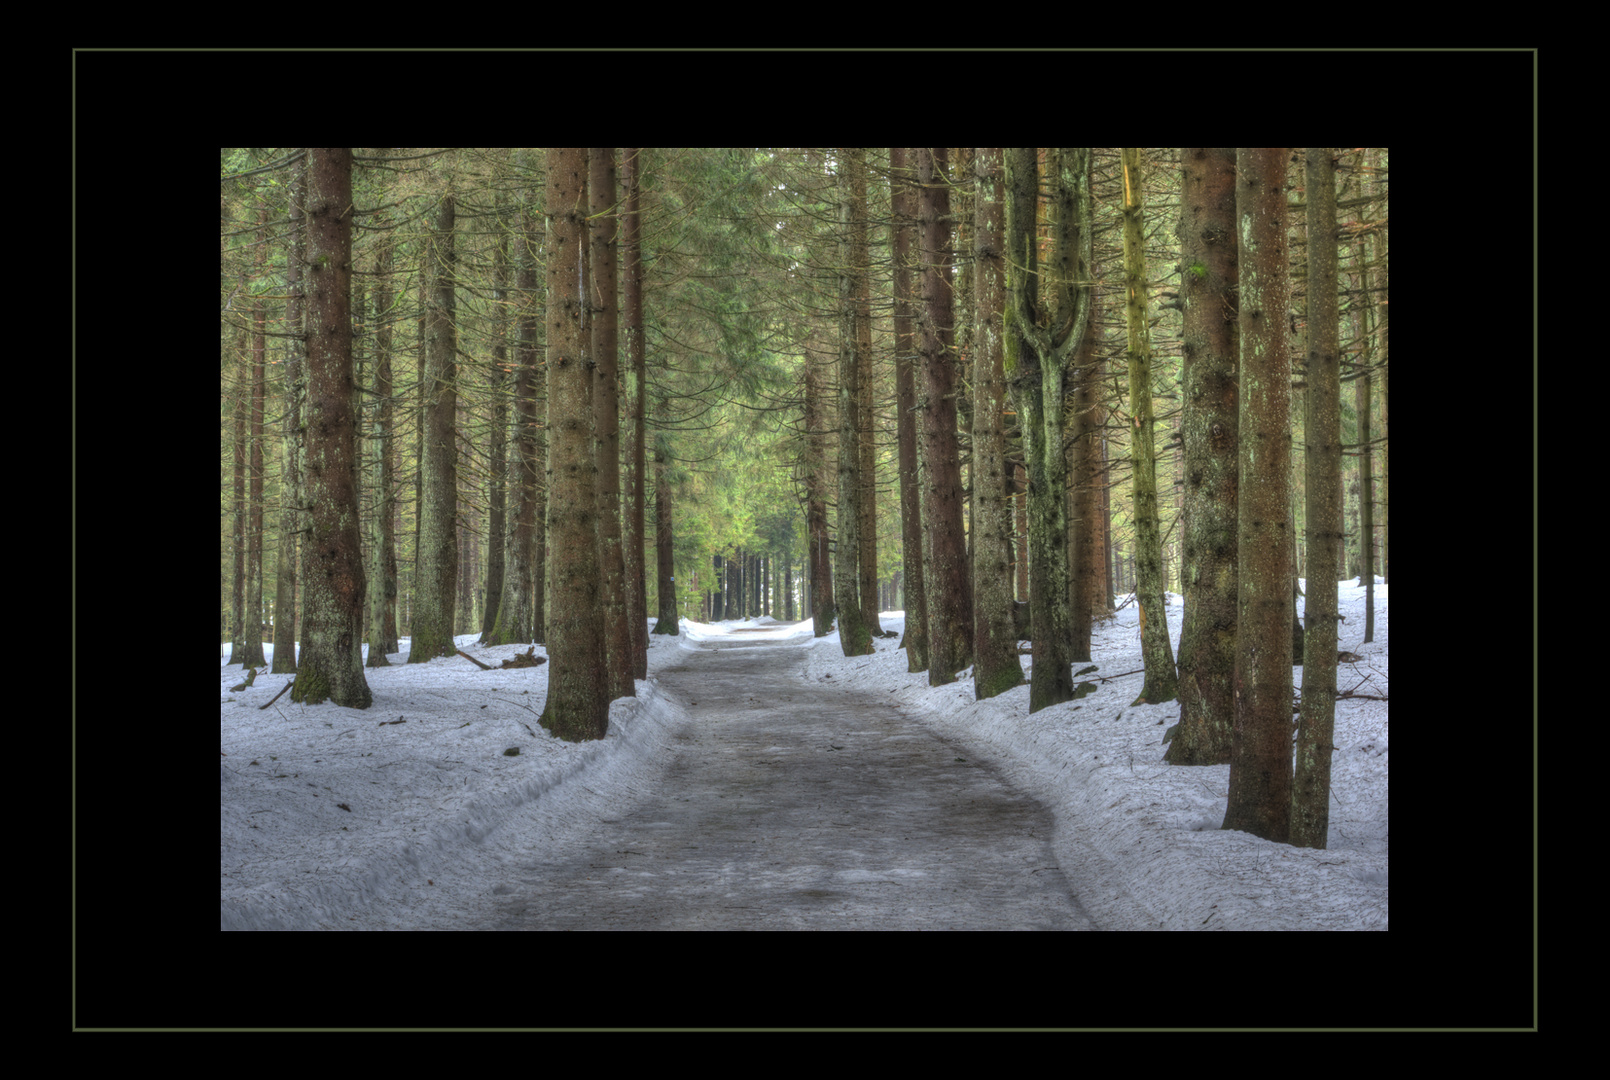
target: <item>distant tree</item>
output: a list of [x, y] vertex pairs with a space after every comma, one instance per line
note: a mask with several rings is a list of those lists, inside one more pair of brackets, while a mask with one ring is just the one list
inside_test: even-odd
[[1140, 148], [1123, 148], [1124, 206], [1124, 253], [1128, 339], [1130, 410], [1133, 428], [1130, 434], [1136, 540], [1137, 600], [1140, 608], [1145, 680], [1137, 704], [1170, 701], [1177, 696], [1177, 681], [1167, 623], [1166, 587], [1158, 509], [1152, 411], [1152, 367], [1144, 242]]
[[307, 444], [306, 475], [309, 533], [303, 548], [304, 614], [303, 646], [291, 700], [313, 705], [328, 700], [345, 707], [368, 708], [372, 699], [363, 672], [361, 649], [366, 582], [361, 549], [356, 432], [358, 428], [352, 355], [351, 284], [352, 156], [350, 148], [313, 148], [308, 151], [310, 178], [308, 207]]
[[450, 191], [439, 200], [428, 252], [426, 273], [430, 290], [425, 319], [425, 365], [421, 389], [424, 397], [423, 442], [420, 470], [419, 536], [416, 566], [416, 588], [409, 664], [453, 655], [459, 561], [458, 545], [457, 360], [456, 280], [454, 239], [456, 199]]
[[1338, 282], [1334, 172], [1330, 148], [1307, 148], [1305, 157], [1307, 224], [1307, 366], [1304, 397], [1305, 474], [1308, 576], [1302, 694], [1294, 775], [1290, 842], [1296, 846], [1327, 847], [1337, 670], [1337, 584], [1341, 562], [1342, 520]]
[[1236, 711], [1225, 828], [1246, 831], [1274, 842], [1288, 841], [1292, 791], [1292, 751], [1291, 542], [1287, 531], [1291, 463], [1289, 325], [1289, 284], [1285, 182], [1288, 148], [1238, 148], [1236, 180], [1239, 250], [1240, 409], [1238, 503], [1238, 605], [1235, 686]]
[[559, 738], [574, 741], [603, 738], [607, 731], [609, 701], [604, 666], [598, 662], [605, 653], [597, 540], [596, 462], [593, 454], [591, 389], [592, 373], [584, 355], [580, 260], [585, 231], [586, 148], [550, 148], [548, 153], [547, 216], [548, 525], [547, 530], [549, 596], [547, 637], [550, 662], [548, 699], [540, 723]]
[[1230, 760], [1233, 731], [1237, 587], [1238, 337], [1236, 318], [1238, 285], [1234, 148], [1184, 148], [1182, 212], [1180, 221], [1183, 388], [1182, 440], [1185, 472], [1183, 544], [1185, 604], [1179, 654], [1180, 720], [1170, 735], [1165, 760], [1177, 765], [1223, 765]]
[[1003, 409], [1004, 393], [1002, 331], [1005, 285], [1004, 240], [1004, 208], [1001, 148], [977, 148], [975, 158], [975, 340], [973, 374], [973, 477], [975, 525], [973, 559], [975, 696], [982, 700], [1024, 683], [1014, 627], [1013, 584], [1009, 563], [1012, 527]]
[[673, 497], [669, 474], [670, 451], [664, 442], [656, 444], [655, 461], [655, 499], [658, 611], [654, 633], [674, 636], [679, 633], [679, 619], [676, 600], [673, 523]]
[[921, 419], [924, 480], [924, 567], [929, 619], [929, 685], [949, 684], [972, 661], [972, 596], [970, 568], [965, 543], [956, 401], [956, 361], [951, 349], [954, 326], [951, 273], [951, 229], [946, 148], [917, 148], [915, 161], [920, 189], [918, 202], [922, 268], [918, 332], [921, 378], [918, 406]]

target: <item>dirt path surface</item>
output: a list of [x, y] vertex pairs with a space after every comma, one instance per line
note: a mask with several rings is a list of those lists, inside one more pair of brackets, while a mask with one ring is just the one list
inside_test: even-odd
[[463, 928], [519, 930], [818, 929], [1096, 929], [1075, 899], [1051, 849], [1052, 817], [1041, 805], [1008, 786], [994, 769], [934, 736], [877, 695], [802, 681], [803, 649], [738, 641], [746, 647], [688, 651], [684, 663], [655, 672], [663, 691], [686, 704], [688, 721], [671, 733], [654, 777], [637, 777], [629, 803], [614, 789], [599, 801], [597, 819], [537, 845], [506, 863], [509, 878]]

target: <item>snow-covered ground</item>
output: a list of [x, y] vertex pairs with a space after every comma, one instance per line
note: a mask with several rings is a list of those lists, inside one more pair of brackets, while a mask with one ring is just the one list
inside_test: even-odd
[[[810, 624], [683, 623], [678, 637], [650, 635], [649, 680], [638, 683], [638, 698], [612, 702], [607, 739], [574, 745], [549, 736], [537, 723], [547, 691], [547, 666], [485, 671], [458, 657], [405, 666], [406, 643], [389, 668], [365, 669], [375, 702], [368, 710], [293, 705], [287, 695], [261, 710], [289, 679], [259, 672], [252, 688], [232, 693], [243, 673], [221, 656], [221, 929], [396, 929], [398, 903], [450, 876], [458, 889], [492, 888], [503, 880], [497, 858], [500, 830], [561, 827], [583, 807], [580, 790], [633, 775], [688, 713], [657, 686], [655, 668], [676, 662], [680, 650], [784, 642], [809, 650], [806, 679], [884, 689], [909, 715], [999, 766], [1012, 782], [1040, 798], [1056, 813], [1061, 867], [1098, 923], [1137, 930], [1388, 929], [1387, 702], [1360, 697], [1338, 701], [1328, 849], [1300, 849], [1218, 829], [1225, 812], [1229, 766], [1178, 768], [1162, 762], [1162, 734], [1178, 717], [1178, 704], [1131, 706], [1143, 683], [1137, 615], [1131, 603], [1097, 628], [1094, 643], [1096, 693], [1029, 715], [1026, 685], [986, 702], [974, 702], [970, 671], [949, 687], [929, 688], [925, 674], [908, 674], [896, 639], [880, 639], [874, 656], [844, 658], [836, 634], [813, 640]], [[1387, 697], [1388, 587], [1376, 581], [1375, 641], [1363, 645], [1363, 590], [1356, 582], [1342, 582], [1340, 647], [1362, 657], [1338, 668], [1338, 690]], [[493, 666], [527, 647], [479, 648], [473, 635], [459, 638], [460, 648]], [[1169, 627], [1177, 649], [1182, 608], [1170, 595]], [[903, 629], [902, 612], [883, 613], [883, 629]], [[384, 919], [368, 911], [370, 900], [388, 899]]]

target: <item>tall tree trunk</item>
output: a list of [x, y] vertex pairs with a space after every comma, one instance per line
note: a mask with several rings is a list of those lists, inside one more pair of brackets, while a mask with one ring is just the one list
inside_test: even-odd
[[[248, 561], [244, 650], [232, 658], [245, 667], [262, 668], [268, 666], [263, 649], [263, 533], [264, 461], [263, 450], [264, 382], [266, 343], [266, 303], [259, 296], [252, 305], [252, 344], [249, 457], [251, 474], [247, 536]], [[268, 218], [267, 203], [259, 203], [257, 274], [260, 278], [266, 265], [267, 241], [265, 228]]]
[[841, 234], [840, 306], [838, 488], [836, 560], [836, 603], [841, 647], [846, 657], [872, 654], [871, 632], [859, 598], [860, 504], [862, 493], [859, 453], [860, 400], [860, 368], [856, 347], [858, 332], [852, 234], [855, 214], [857, 186], [864, 193], [865, 174], [864, 148], [840, 148], [839, 219]]
[[804, 423], [806, 431], [806, 472], [808, 551], [814, 636], [821, 637], [830, 633], [834, 617], [833, 589], [829, 555], [826, 504], [828, 480], [824, 408], [821, 367], [811, 335], [808, 331], [804, 344]]
[[1238, 334], [1236, 322], [1238, 282], [1234, 148], [1183, 148], [1182, 212], [1180, 225], [1183, 382], [1182, 437], [1185, 479], [1185, 513], [1183, 543], [1185, 603], [1179, 657], [1181, 719], [1169, 736], [1165, 760], [1177, 765], [1213, 765], [1229, 763], [1233, 738], [1235, 645], [1237, 605]]
[[645, 543], [646, 433], [646, 339], [644, 334], [641, 247], [640, 179], [642, 148], [623, 147], [620, 183], [624, 193], [622, 224], [622, 311], [626, 344], [624, 351], [630, 363], [633, 389], [629, 405], [632, 445], [623, 547], [633, 679], [647, 679], [647, 615]]
[[549, 592], [551, 601], [547, 614], [549, 694], [540, 723], [559, 738], [574, 741], [603, 738], [607, 732], [609, 700], [604, 668], [598, 661], [605, 654], [598, 547], [598, 501], [592, 433], [592, 373], [585, 359], [579, 265], [584, 237], [586, 148], [550, 148], [546, 200], [547, 228], [548, 512]]
[[1327, 847], [1336, 688], [1338, 581], [1342, 532], [1338, 278], [1334, 175], [1330, 147], [1306, 149], [1308, 354], [1304, 396], [1305, 470], [1308, 577], [1302, 695], [1294, 773], [1290, 841], [1294, 846]]
[[1240, 404], [1238, 504], [1238, 605], [1235, 686], [1236, 711], [1225, 828], [1246, 831], [1272, 841], [1285, 842], [1289, 836], [1292, 784], [1291, 542], [1287, 530], [1290, 490], [1291, 433], [1290, 429], [1289, 294], [1285, 182], [1288, 148], [1237, 148], [1237, 188], [1239, 254]]
[[416, 578], [417, 586], [409, 664], [426, 662], [437, 657], [453, 655], [459, 561], [457, 533], [458, 503], [456, 425], [457, 395], [455, 265], [454, 243], [455, 200], [449, 192], [440, 202], [428, 254], [431, 297], [426, 316], [426, 366], [422, 383], [425, 405], [423, 456], [421, 462], [420, 534]]
[[606, 681], [609, 698], [635, 697], [631, 634], [628, 628], [620, 497], [620, 421], [618, 364], [618, 292], [616, 238], [618, 220], [614, 147], [590, 148], [589, 216], [591, 240], [591, 284], [587, 301], [595, 315], [593, 326], [595, 451], [598, 471], [598, 520], [604, 623], [608, 659]]
[[351, 272], [352, 157], [350, 148], [313, 148], [309, 150], [310, 193], [308, 207], [310, 301], [307, 338], [307, 446], [306, 471], [309, 535], [303, 547], [305, 592], [303, 647], [291, 696], [299, 704], [318, 704], [328, 700], [345, 707], [368, 708], [372, 699], [363, 672], [361, 650], [366, 580], [362, 561], [356, 441], [357, 419], [352, 361]]
[[846, 150], [850, 167], [849, 212], [849, 273], [854, 332], [852, 344], [857, 375], [857, 411], [858, 549], [859, 592], [862, 619], [870, 636], [881, 636], [878, 596], [877, 557], [874, 384], [872, 340], [870, 257], [868, 241], [866, 148]]
[[922, 422], [925, 481], [924, 522], [926, 533], [924, 568], [928, 591], [930, 660], [929, 685], [941, 685], [955, 681], [956, 673], [968, 666], [972, 658], [972, 597], [970, 568], [965, 544], [956, 403], [956, 364], [950, 348], [954, 324], [950, 270], [950, 219], [946, 148], [918, 148], [917, 155], [922, 272], [919, 342], [922, 376], [919, 412]]
[[1077, 353], [1089, 328], [1092, 303], [1089, 279], [1090, 211], [1089, 148], [1063, 148], [1056, 153], [1056, 244], [1045, 296], [1039, 294], [1037, 246], [1038, 158], [1035, 148], [1012, 148], [1007, 151], [1008, 302], [1005, 337], [1007, 378], [1019, 388], [1029, 478], [1029, 548], [1034, 657], [1031, 675], [1030, 712], [1073, 698], [1068, 600], [1066, 462], [1063, 452], [1064, 402], [1068, 359]]
[[534, 206], [528, 203], [523, 207], [518, 237], [519, 263], [516, 284], [519, 329], [515, 365], [515, 510], [513, 524], [505, 536], [502, 556], [505, 563], [502, 594], [498, 601], [498, 616], [488, 644], [544, 643], [542, 607], [544, 600], [544, 490], [539, 476], [547, 458], [539, 421], [539, 401], [544, 370], [538, 363], [537, 322], [541, 305], [538, 273], [539, 255]]
[[375, 259], [375, 356], [373, 382], [374, 412], [371, 424], [370, 457], [375, 511], [371, 523], [368, 628], [369, 650], [367, 667], [389, 667], [388, 652], [398, 651], [387, 633], [387, 617], [396, 595], [393, 523], [395, 508], [391, 444], [392, 432], [392, 331], [390, 323], [392, 246], [388, 234], [383, 234]]
[[1137, 599], [1140, 611], [1145, 678], [1140, 696], [1134, 704], [1165, 702], [1177, 697], [1177, 681], [1167, 623], [1166, 585], [1156, 487], [1155, 449], [1153, 439], [1151, 349], [1149, 335], [1139, 148], [1123, 148], [1124, 204], [1124, 247], [1129, 361], [1132, 473], [1137, 554]]
[[1009, 495], [1003, 410], [1004, 396], [1002, 334], [1005, 283], [1002, 154], [1000, 148], [977, 148], [975, 159], [975, 340], [973, 382], [973, 504], [977, 530], [973, 543], [975, 694], [979, 701], [1024, 683], [1014, 627], [1010, 547], [1012, 540], [1012, 508]]
[[899, 472], [905, 600], [905, 633], [899, 647], [907, 651], [909, 673], [927, 670], [929, 662], [927, 611], [922, 544], [921, 490], [916, 427], [915, 351], [914, 337], [913, 240], [917, 210], [909, 148], [895, 147], [891, 149], [891, 189], [893, 244], [894, 331], [896, 362], [898, 465]]
[[287, 267], [288, 304], [286, 318], [288, 358], [283, 380], [284, 392], [281, 450], [281, 511], [276, 580], [272, 673], [294, 674], [297, 669], [297, 648], [296, 586], [298, 575], [298, 543], [302, 526], [303, 485], [301, 476], [303, 359], [307, 343], [304, 323], [303, 268], [306, 264], [306, 239], [304, 207], [307, 199], [307, 172], [304, 168], [293, 183], [289, 216], [292, 224], [292, 245]]
[[496, 200], [498, 239], [493, 255], [493, 360], [489, 378], [489, 395], [491, 399], [491, 422], [488, 471], [488, 515], [485, 533], [487, 552], [481, 634], [481, 643], [491, 643], [502, 595], [505, 564], [503, 545], [507, 527], [508, 425], [508, 363], [507, 359], [509, 226], [505, 201], [500, 193]]

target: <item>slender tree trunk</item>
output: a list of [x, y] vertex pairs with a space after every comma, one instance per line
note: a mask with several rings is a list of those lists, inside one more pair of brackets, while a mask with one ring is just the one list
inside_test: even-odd
[[374, 409], [371, 425], [370, 455], [375, 511], [371, 524], [368, 629], [369, 649], [367, 667], [390, 667], [388, 652], [398, 651], [387, 635], [387, 613], [396, 596], [395, 549], [392, 532], [395, 507], [391, 446], [392, 332], [390, 324], [392, 247], [388, 238], [382, 239], [375, 256], [375, 355], [373, 385]]
[[851, 171], [848, 208], [850, 289], [854, 320], [853, 348], [857, 377], [857, 493], [859, 594], [862, 619], [870, 636], [880, 636], [877, 570], [876, 484], [874, 441], [875, 418], [874, 407], [875, 394], [872, 343], [870, 256], [868, 241], [866, 148], [846, 150]]
[[539, 398], [543, 369], [538, 365], [537, 324], [541, 301], [537, 268], [541, 260], [536, 235], [535, 208], [528, 203], [522, 210], [518, 240], [519, 262], [516, 285], [519, 328], [515, 364], [515, 446], [516, 480], [512, 487], [516, 505], [513, 523], [503, 539], [504, 574], [502, 594], [498, 601], [498, 614], [488, 644], [543, 643], [544, 560], [543, 529], [545, 506], [540, 472], [547, 458], [539, 424]]
[[304, 549], [305, 614], [302, 655], [291, 695], [293, 702], [312, 705], [328, 700], [349, 708], [368, 708], [372, 699], [363, 672], [361, 650], [366, 580], [362, 561], [356, 440], [357, 418], [352, 362], [351, 273], [352, 156], [350, 148], [314, 148], [309, 151], [310, 194], [308, 206], [310, 301], [307, 340], [307, 482], [309, 537]]
[[807, 331], [804, 350], [806, 454], [807, 522], [812, 612], [814, 636], [821, 637], [831, 632], [834, 615], [833, 593], [828, 548], [826, 493], [828, 482], [821, 362], [817, 357], [811, 336]]
[[857, 184], [864, 193], [864, 148], [840, 148], [839, 221], [842, 232], [841, 257], [845, 269], [840, 276], [840, 306], [838, 492], [835, 582], [837, 587], [836, 602], [841, 647], [845, 657], [872, 654], [871, 633], [859, 598], [860, 502], [862, 495], [859, 454], [860, 396], [860, 367], [855, 346], [858, 335], [853, 245], [850, 239], [854, 221]]
[[1003, 411], [1004, 392], [1002, 334], [1005, 283], [1002, 154], [1000, 148], [977, 148], [975, 159], [975, 340], [973, 382], [973, 471], [976, 532], [973, 555], [975, 698], [990, 698], [1024, 682], [1013, 618], [1012, 579], [1009, 564], [1012, 524]]
[[609, 700], [601, 657], [605, 655], [598, 548], [598, 506], [592, 434], [591, 371], [585, 361], [579, 264], [584, 237], [586, 148], [550, 148], [546, 202], [548, 251], [547, 268], [548, 327], [547, 340], [548, 402], [548, 534], [550, 597], [547, 622], [550, 691], [540, 723], [558, 737], [572, 741], [603, 738], [607, 732]]
[[624, 197], [622, 225], [622, 311], [626, 344], [624, 351], [631, 366], [633, 390], [629, 404], [632, 442], [623, 552], [628, 602], [628, 621], [632, 650], [632, 678], [647, 679], [647, 615], [645, 543], [646, 433], [646, 341], [644, 333], [641, 246], [640, 178], [642, 148], [627, 147], [622, 150], [621, 181]]
[[1290, 429], [1289, 292], [1285, 182], [1288, 148], [1238, 148], [1236, 181], [1239, 250], [1240, 404], [1238, 507], [1238, 606], [1235, 684], [1236, 711], [1225, 828], [1246, 831], [1272, 841], [1286, 842], [1289, 834], [1292, 788], [1291, 542], [1287, 530], [1290, 490], [1291, 433]]
[[675, 580], [673, 533], [673, 506], [668, 467], [668, 455], [664, 447], [657, 447], [655, 457], [656, 538], [658, 613], [654, 633], [673, 636], [680, 633]]
[[1336, 690], [1338, 581], [1342, 532], [1338, 278], [1334, 175], [1330, 147], [1306, 149], [1308, 354], [1304, 396], [1305, 470], [1308, 578], [1302, 696], [1294, 773], [1290, 841], [1294, 846], [1327, 847]]
[[292, 223], [292, 245], [287, 268], [288, 301], [286, 318], [288, 359], [284, 376], [284, 415], [281, 444], [281, 511], [277, 566], [272, 673], [294, 674], [297, 669], [297, 647], [296, 587], [303, 498], [301, 473], [303, 356], [306, 347], [302, 269], [306, 264], [306, 233], [303, 224], [307, 190], [307, 172], [303, 170], [293, 184], [289, 217]]
[[921, 497], [916, 426], [915, 351], [913, 328], [914, 293], [912, 281], [913, 245], [917, 207], [908, 148], [891, 147], [891, 193], [893, 224], [894, 335], [896, 356], [898, 460], [902, 524], [902, 560], [905, 578], [905, 635], [899, 646], [907, 652], [909, 672], [927, 671], [929, 661], [927, 609], [923, 563]]
[[945, 148], [918, 148], [917, 153], [922, 270], [919, 346], [922, 372], [921, 415], [925, 474], [924, 526], [927, 534], [924, 563], [929, 608], [930, 686], [950, 683], [972, 660], [972, 589], [963, 525], [962, 486], [957, 428], [955, 360], [950, 349], [954, 323], [950, 268], [950, 216]]
[[1151, 348], [1149, 335], [1139, 148], [1123, 148], [1126, 308], [1128, 331], [1132, 469], [1137, 550], [1137, 599], [1140, 611], [1145, 677], [1140, 697], [1132, 704], [1157, 703], [1176, 699], [1177, 681], [1167, 623], [1166, 583], [1156, 486], [1156, 470], [1151, 399]]
[[457, 533], [458, 515], [456, 421], [457, 400], [456, 315], [454, 256], [455, 198], [447, 193], [440, 203], [428, 256], [428, 273], [433, 283], [426, 318], [427, 359], [422, 388], [425, 400], [424, 441], [421, 474], [420, 536], [417, 563], [417, 594], [409, 663], [427, 662], [437, 657], [453, 655], [459, 561]]
[[482, 644], [491, 643], [503, 591], [505, 564], [503, 545], [507, 527], [508, 429], [508, 365], [507, 354], [509, 246], [507, 206], [499, 194], [496, 207], [498, 241], [493, 254], [493, 361], [489, 377], [489, 394], [491, 398], [491, 423], [488, 472], [489, 481], [487, 526], [485, 532], [487, 552], [481, 634]]
[[1178, 726], [1164, 738], [1170, 745], [1164, 759], [1176, 765], [1212, 765], [1229, 763], [1233, 738], [1236, 623], [1238, 600], [1237, 565], [1237, 376], [1239, 340], [1235, 318], [1238, 290], [1234, 148], [1184, 148], [1182, 215], [1180, 224], [1183, 382], [1182, 438], [1185, 480], [1185, 514], [1183, 543], [1185, 603], [1179, 658], [1181, 712]]

